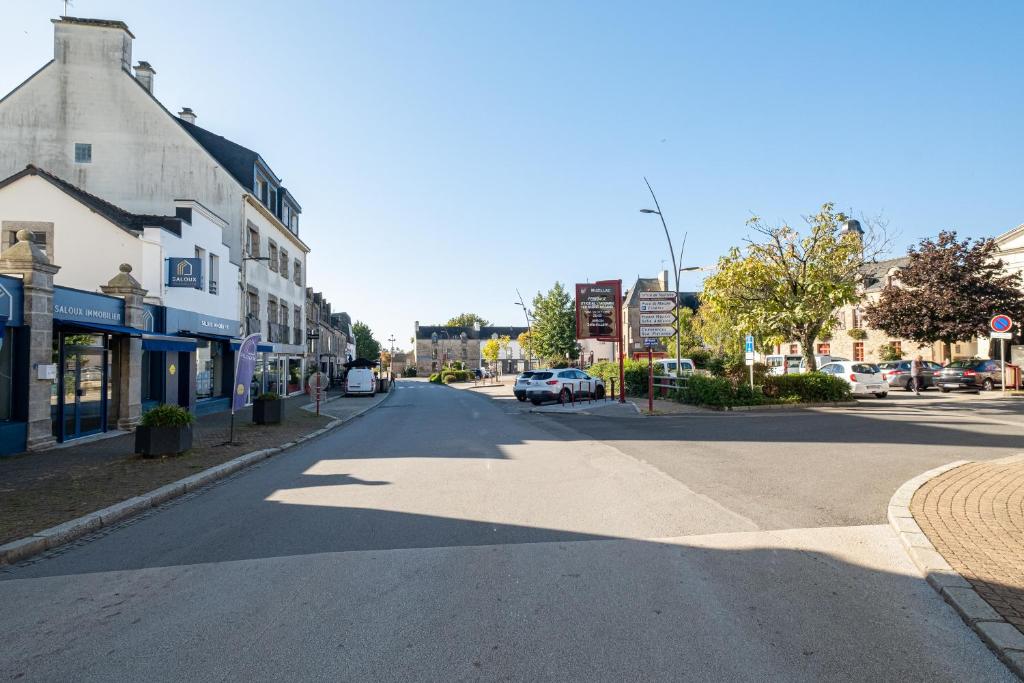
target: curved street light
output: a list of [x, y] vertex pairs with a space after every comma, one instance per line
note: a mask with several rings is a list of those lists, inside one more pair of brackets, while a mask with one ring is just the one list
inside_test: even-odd
[[677, 260], [669, 231], [659, 203], [649, 181], [644, 177], [645, 182], [652, 196], [656, 209], [640, 209], [641, 213], [658, 215], [661, 221], [669, 247], [673, 268], [675, 287], [675, 304], [676, 308], [674, 313], [676, 321], [676, 374], [677, 378], [681, 369], [681, 337], [679, 329], [679, 322], [678, 309], [680, 302], [680, 285], [679, 278], [680, 268], [679, 263], [682, 259], [685, 250], [686, 232], [684, 236], [678, 260]]

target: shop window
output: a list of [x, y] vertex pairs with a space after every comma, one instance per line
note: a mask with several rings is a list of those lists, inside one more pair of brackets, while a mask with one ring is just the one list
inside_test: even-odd
[[864, 342], [855, 342], [853, 345], [853, 361], [864, 361]]
[[146, 402], [164, 402], [164, 377], [166, 365], [165, 352], [151, 351], [144, 349], [142, 353], [141, 370], [141, 401]]
[[287, 394], [291, 394], [300, 391], [302, 387], [301, 380], [301, 360], [297, 358], [288, 358]]
[[206, 340], [197, 340], [196, 361], [196, 399], [204, 399], [219, 396], [223, 393], [223, 343]]

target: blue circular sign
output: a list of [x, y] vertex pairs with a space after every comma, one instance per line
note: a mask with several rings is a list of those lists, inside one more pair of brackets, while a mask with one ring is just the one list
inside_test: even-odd
[[991, 329], [996, 332], [1004, 332], [1009, 331], [1012, 326], [1012, 320], [1006, 315], [1001, 314], [993, 317], [990, 322]]

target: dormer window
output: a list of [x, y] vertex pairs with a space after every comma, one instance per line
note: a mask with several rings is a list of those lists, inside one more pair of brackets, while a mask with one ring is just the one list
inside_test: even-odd
[[261, 201], [266, 201], [267, 185], [266, 181], [260, 177], [257, 177], [254, 189], [254, 193], [257, 198]]
[[271, 188], [269, 194], [267, 201], [267, 205], [273, 213], [277, 214], [277, 193], [276, 189]]

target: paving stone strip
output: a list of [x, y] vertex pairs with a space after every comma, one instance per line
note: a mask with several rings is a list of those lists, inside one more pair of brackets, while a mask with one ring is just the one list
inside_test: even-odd
[[250, 452], [148, 492], [0, 546], [0, 565], [16, 563], [35, 555], [69, 543], [104, 527], [108, 527], [179, 497], [225, 478], [251, 465], [322, 435], [358, 417], [385, 402], [395, 392], [391, 391], [379, 399], [357, 407], [352, 411], [339, 411], [335, 403], [327, 413], [335, 418], [322, 427], [283, 444]]
[[925, 473], [902, 485], [890, 501], [888, 517], [913, 560], [929, 582], [1018, 676], [1024, 678], [1024, 455], [987, 462], [959, 461]]

